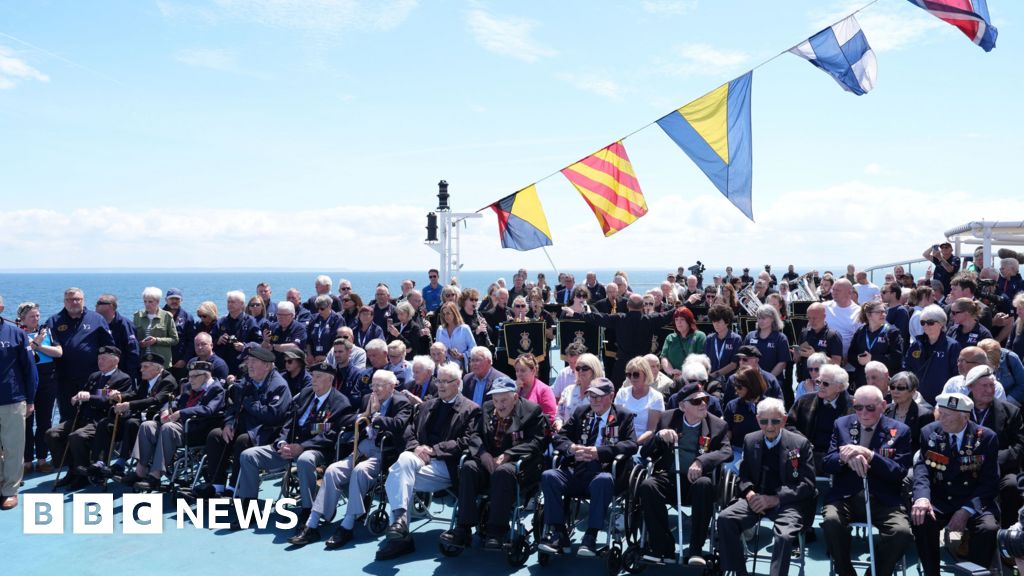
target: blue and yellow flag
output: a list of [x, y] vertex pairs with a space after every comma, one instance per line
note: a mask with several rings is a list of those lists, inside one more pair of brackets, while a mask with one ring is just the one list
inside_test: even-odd
[[665, 132], [697, 165], [726, 197], [749, 218], [753, 221], [751, 196], [752, 190], [752, 144], [750, 102], [752, 71], [726, 84], [659, 119], [657, 123]]
[[525, 251], [545, 246], [552, 245], [551, 234], [536, 189], [536, 185], [531, 185], [488, 206], [497, 214], [502, 247]]

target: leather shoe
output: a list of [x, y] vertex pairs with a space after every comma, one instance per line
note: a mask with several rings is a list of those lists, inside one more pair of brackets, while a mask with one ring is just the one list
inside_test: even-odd
[[386, 532], [385, 536], [387, 540], [398, 540], [406, 538], [409, 534], [407, 520], [405, 519], [405, 515], [401, 515], [394, 523], [390, 525]]
[[196, 488], [195, 492], [195, 496], [198, 498], [211, 499], [217, 497], [217, 492], [212, 483], [204, 483]]
[[15, 508], [19, 502], [17, 494], [12, 496], [5, 497], [0, 505], [0, 510], [9, 510]]
[[298, 515], [298, 519], [296, 533], [297, 534], [303, 531], [311, 514], [311, 509], [307, 508], [302, 508]]
[[447, 545], [462, 548], [468, 547], [471, 542], [471, 532], [469, 526], [458, 525], [451, 529], [441, 534], [440, 538], [443, 543]]
[[53, 471], [53, 466], [45, 460], [36, 460], [35, 467], [36, 471], [42, 474], [47, 474]]
[[352, 530], [344, 528], [340, 524], [332, 535], [325, 544], [325, 549], [337, 549], [342, 547], [349, 542], [353, 540], [354, 534]]
[[70, 486], [78, 482], [77, 476], [73, 473], [68, 473], [59, 480], [54, 483], [54, 488], [62, 488]]
[[307, 526], [303, 526], [300, 532], [296, 535], [289, 538], [288, 542], [293, 546], [300, 547], [319, 541], [321, 538], [318, 528], [310, 528]]
[[381, 561], [394, 559], [404, 555], [410, 554], [415, 552], [415, 545], [413, 539], [407, 536], [406, 538], [395, 540], [389, 540], [385, 542], [381, 549], [378, 550], [375, 556], [375, 560]]

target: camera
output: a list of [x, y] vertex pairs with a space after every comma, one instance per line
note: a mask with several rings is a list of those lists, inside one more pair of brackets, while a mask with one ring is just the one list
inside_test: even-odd
[[1006, 529], [1000, 529], [997, 533], [997, 542], [999, 551], [1002, 557], [1009, 559], [1018, 558], [1024, 558], [1024, 529], [1019, 522]]

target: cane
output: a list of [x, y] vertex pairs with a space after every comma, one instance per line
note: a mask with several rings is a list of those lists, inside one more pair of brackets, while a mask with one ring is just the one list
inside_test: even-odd
[[106, 463], [108, 466], [112, 458], [116, 436], [118, 429], [120, 414], [115, 413], [114, 417], [112, 433], [111, 434], [111, 439], [107, 454]]
[[869, 550], [869, 556], [871, 571], [871, 575], [877, 575], [874, 546], [873, 531], [869, 486], [868, 478], [866, 474], [864, 475], [863, 482], [865, 505], [868, 536]]
[[678, 542], [677, 563], [681, 565], [683, 557], [682, 522], [682, 511], [681, 486], [683, 479], [683, 474], [680, 468], [680, 454], [678, 440], [673, 444], [673, 450], [676, 470], [677, 474], [676, 490], [677, 520], [677, 538]]
[[[61, 480], [60, 476], [64, 466], [70, 445], [69, 436], [77, 427], [77, 423], [81, 409], [81, 402], [77, 406], [71, 429], [67, 432], [68, 438], [66, 438], [66, 442], [62, 457], [58, 469], [57, 476], [51, 489], [51, 492], [56, 491], [57, 485]], [[70, 467], [68, 472], [70, 474]]]

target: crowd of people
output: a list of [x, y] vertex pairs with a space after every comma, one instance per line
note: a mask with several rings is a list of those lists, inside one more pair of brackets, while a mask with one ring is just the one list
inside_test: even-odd
[[[946, 242], [924, 251], [933, 266], [918, 280], [896, 267], [879, 287], [851, 265], [845, 274], [788, 271], [778, 280], [768, 265], [756, 277], [727, 270], [704, 285], [703, 266], [681, 269], [651, 290], [634, 290], [625, 271], [603, 284], [590, 272], [582, 283], [563, 273], [553, 287], [519, 269], [509, 287], [498, 281], [484, 291], [442, 282], [434, 269], [422, 289], [408, 279], [395, 294], [383, 283], [364, 301], [348, 281], [317, 276], [314, 295], [304, 302], [295, 288], [277, 303], [265, 282], [250, 299], [241, 290], [226, 293], [226, 314], [208, 300], [187, 311], [181, 289], [145, 288], [142, 309], [122, 317], [115, 294], [101, 294], [89, 310], [82, 289], [66, 288], [63, 309], [44, 321], [35, 302], [20, 303], [14, 321], [0, 317], [0, 440], [3, 446], [2, 509], [15, 508], [23, 474], [56, 474], [54, 487], [77, 491], [96, 479], [115, 478], [129, 488], [146, 492], [168, 486], [179, 447], [202, 447], [206, 458], [197, 497], [230, 497], [248, 503], [259, 497], [261, 472], [284, 470], [297, 488], [300, 526], [288, 542], [299, 547], [318, 541], [345, 496], [348, 501], [325, 546], [342, 548], [357, 537], [372, 485], [381, 480], [388, 508], [386, 533], [377, 558], [392, 559], [414, 550], [409, 524], [414, 493], [452, 490], [460, 503], [453, 527], [440, 537], [445, 546], [468, 548], [478, 527], [483, 548], [507, 547], [516, 486], [537, 488], [544, 500], [542, 554], [572, 553], [571, 520], [560, 502], [582, 496], [591, 501], [576, 555], [595, 556], [609, 504], [625, 487], [613, 474], [613, 461], [650, 462], [651, 473], [636, 489], [647, 527], [643, 561], [656, 564], [672, 562], [678, 552], [692, 566], [716, 557], [723, 571], [745, 574], [742, 537], [763, 516], [775, 521], [771, 574], [784, 575], [800, 538], [813, 539], [818, 490], [824, 497], [822, 530], [838, 575], [852, 576], [848, 525], [864, 519], [867, 500], [879, 532], [877, 575], [889, 576], [913, 541], [925, 575], [939, 574], [939, 531], [971, 533], [960, 552], [984, 567], [995, 560], [996, 530], [1014, 523], [1023, 498], [1018, 483], [1024, 440], [1020, 403], [1024, 400], [1024, 287], [1018, 259], [1006, 254], [993, 269], [978, 254], [965, 264]], [[562, 321], [601, 327], [603, 336], [591, 349], [577, 339], [558, 349], [566, 366], [553, 372], [550, 357]], [[536, 355], [509, 348], [505, 332], [521, 322], [541, 323], [544, 342]], [[691, 504], [693, 521], [684, 552], [676, 549], [665, 505]], [[729, 474], [736, 478], [732, 500], [717, 514], [718, 540], [706, 551], [716, 492]], [[355, 435], [347, 452], [336, 453], [339, 436]], [[475, 502], [483, 494], [489, 502], [484, 518]]]

